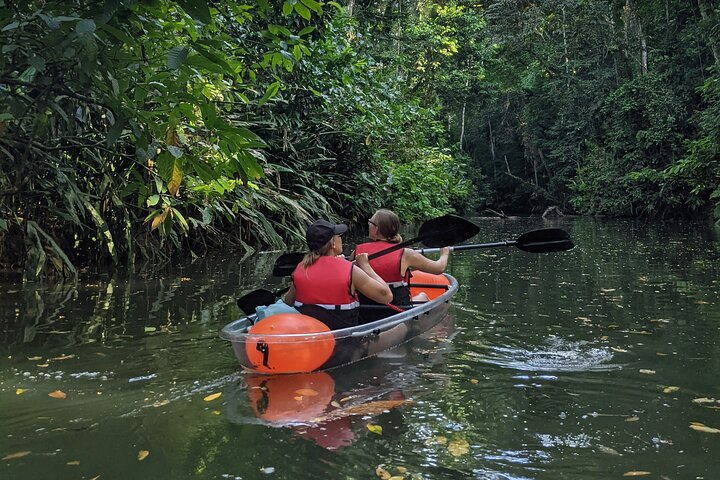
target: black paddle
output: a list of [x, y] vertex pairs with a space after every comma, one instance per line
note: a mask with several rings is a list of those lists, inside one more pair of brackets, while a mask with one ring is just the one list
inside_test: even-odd
[[[569, 234], [562, 229], [553, 228], [549, 229], [541, 229], [527, 232], [522, 235], [516, 240], [506, 240], [501, 242], [497, 242], [480, 244], [472, 244], [449, 247], [451, 251], [458, 251], [506, 246], [514, 246], [524, 251], [532, 253], [544, 253], [566, 251], [574, 248], [574, 244], [570, 238]], [[436, 253], [441, 249], [437, 248], [426, 248], [416, 250], [422, 254], [429, 253]]]

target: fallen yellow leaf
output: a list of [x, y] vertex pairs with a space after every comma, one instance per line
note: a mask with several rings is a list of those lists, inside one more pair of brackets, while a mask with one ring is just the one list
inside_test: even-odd
[[167, 399], [163, 399], [163, 400], [153, 403], [153, 405], [152, 406], [156, 408], [169, 404], [171, 402]]
[[140, 450], [138, 453], [137, 457], [139, 461], [143, 461], [146, 457], [147, 458], [150, 452], [146, 450]]
[[703, 404], [704, 403], [715, 403], [717, 399], [713, 398], [701, 397], [703, 398], [697, 398], [692, 400], [693, 403]]
[[42, 359], [42, 357], [40, 356], [35, 356], [31, 357], [28, 357], [28, 360], [31, 361], [38, 361]]
[[381, 479], [384, 480], [388, 480], [390, 479], [392, 475], [385, 469], [381, 466], [377, 466], [375, 471], [376, 475]]
[[66, 394], [63, 392], [59, 390], [57, 390], [47, 394], [49, 395], [47, 396], [58, 399], [62, 399], [66, 398]]
[[49, 364], [45, 363], [46, 364], [37, 364], [36, 366], [40, 368], [45, 368], [49, 367]]
[[470, 383], [474, 384], [478, 384], [479, 382], [479, 380], [473, 378], [473, 379], [470, 380]]
[[66, 462], [66, 465], [80, 465], [80, 461], [78, 460], [74, 460], [72, 461]]
[[203, 400], [209, 402], [214, 400], [220, 397], [223, 394], [220, 392], [206, 396]]
[[663, 389], [663, 393], [672, 393], [676, 392], [680, 390], [680, 388], [676, 386], [668, 386]]
[[7, 455], [0, 460], [8, 460], [20, 458], [24, 457], [30, 454], [32, 452], [28, 451], [20, 451], [22, 452], [18, 452], [11, 454]]
[[452, 456], [457, 457], [467, 454], [469, 451], [469, 446], [468, 442], [464, 439], [455, 439], [450, 442], [448, 446], [448, 451]]
[[630, 472], [626, 472], [622, 475], [625, 477], [640, 476], [646, 476], [651, 474], [651, 472], [647, 471], [628, 471]]
[[632, 416], [625, 419], [626, 422], [633, 422], [641, 420], [636, 416]]
[[709, 427], [701, 423], [697, 422], [691, 422], [690, 428], [694, 429], [695, 430], [707, 433], [713, 433], [715, 434], [720, 433], [720, 429]]
[[218, 410], [213, 410], [212, 413], [214, 415], [221, 415], [221, 412]]
[[18, 388], [15, 393], [17, 394], [15, 395], [20, 395], [26, 392], [28, 390], [26, 389]]
[[397, 466], [396, 468], [399, 474], [405, 474], [407, 472], [407, 468], [406, 468], [402, 466]]
[[70, 355], [64, 355], [52, 358], [52, 360], [60, 361], [73, 358], [76, 356], [73, 354]]
[[295, 391], [298, 395], [307, 396], [317, 396], [318, 392], [312, 389], [306, 388], [302, 388], [304, 389], [299, 389]]
[[368, 430], [376, 434], [381, 435], [382, 435], [382, 426], [373, 424], [368, 424], [367, 426]]

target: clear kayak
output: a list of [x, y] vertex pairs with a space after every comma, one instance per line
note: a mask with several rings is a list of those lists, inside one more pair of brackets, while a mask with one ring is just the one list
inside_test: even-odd
[[[458, 290], [457, 280], [449, 274], [435, 275], [414, 273], [411, 285], [413, 296], [423, 290], [431, 300], [382, 319], [352, 327], [334, 330], [329, 330], [320, 322], [304, 315], [290, 314], [280, 314], [265, 318], [256, 324], [256, 315], [250, 315], [229, 323], [220, 331], [220, 337], [230, 342], [236, 357], [242, 368], [251, 372], [267, 374], [299, 373], [325, 370], [355, 362], [370, 357], [408, 341], [432, 328], [446, 317], [452, 298]], [[306, 323], [301, 322], [299, 317], [304, 317]], [[312, 328], [318, 323], [320, 328]], [[260, 328], [264, 322], [266, 328]], [[376, 308], [370, 306], [360, 308]]]

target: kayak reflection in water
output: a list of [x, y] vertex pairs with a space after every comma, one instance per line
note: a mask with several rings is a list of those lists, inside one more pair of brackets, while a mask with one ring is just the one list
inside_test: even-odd
[[[368, 386], [347, 392], [337, 386], [333, 376], [327, 372], [308, 373], [281, 375], [251, 375], [247, 376], [248, 392], [251, 407], [258, 418], [274, 426], [286, 426], [292, 428], [296, 435], [308, 439], [329, 450], [335, 450], [352, 444], [359, 434], [354, 431], [353, 419], [361, 416], [378, 415], [410, 402], [400, 390], [385, 391], [374, 386]], [[357, 427], [358, 432], [368, 431], [366, 429]]]

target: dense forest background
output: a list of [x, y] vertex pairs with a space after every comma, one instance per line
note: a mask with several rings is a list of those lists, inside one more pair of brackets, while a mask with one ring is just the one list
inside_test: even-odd
[[540, 213], [550, 205], [569, 213], [654, 217], [720, 214], [720, 6], [713, 0], [508, 0], [492, 1], [350, 0], [345, 2], [188, 0], [0, 0], [0, 270], [21, 271], [28, 282], [45, 275], [76, 276], [79, 267], [158, 265], [176, 254], [195, 256], [224, 245], [247, 252], [300, 239], [311, 218], [336, 215], [350, 222], [363, 222], [380, 206], [392, 207], [407, 221], [453, 212], [472, 216], [489, 210], [512, 213]]

